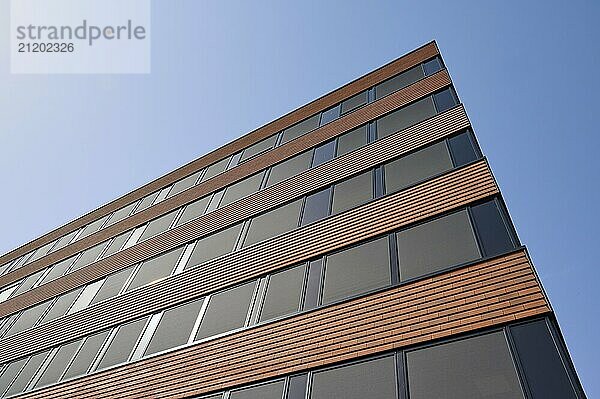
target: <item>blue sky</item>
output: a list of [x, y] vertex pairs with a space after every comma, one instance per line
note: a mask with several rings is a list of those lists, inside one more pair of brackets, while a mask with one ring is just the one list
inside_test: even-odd
[[598, 244], [598, 212], [592, 207], [600, 200], [597, 119], [600, 71], [600, 3], [589, 1], [419, 2], [312, 1], [294, 2], [161, 0], [152, 2], [152, 73], [148, 75], [13, 75], [9, 74], [8, 2], [0, 2], [0, 139], [0, 182], [4, 190], [0, 198], [0, 253], [10, 250], [197, 157], [435, 38], [484, 151], [489, 159], [523, 243], [527, 245], [553, 305], [588, 397], [600, 396], [597, 365], [600, 295], [596, 286], [600, 276], [594, 251]]

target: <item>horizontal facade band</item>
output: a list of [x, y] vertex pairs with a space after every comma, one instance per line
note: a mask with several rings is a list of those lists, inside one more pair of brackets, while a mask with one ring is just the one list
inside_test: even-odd
[[[440, 53], [435, 42], [431, 42], [341, 87], [227, 144], [157, 179], [115, 200], [44, 235], [12, 251], [0, 256], [0, 266], [77, 229], [149, 194], [181, 179], [225, 157], [229, 156], [282, 130], [308, 117], [383, 81], [420, 63]], [[0, 287], [8, 284], [0, 277]]]
[[314, 223], [218, 258], [148, 286], [142, 287], [31, 329], [6, 338], [0, 341], [0, 364], [92, 333], [199, 297], [246, 280], [251, 279], [382, 234], [497, 194], [498, 189], [485, 159], [409, 188], [381, 198], [343, 213]]
[[287, 180], [258, 192], [148, 240], [131, 247], [6, 301], [0, 304], [0, 318], [73, 289], [157, 255], [165, 251], [220, 230], [313, 191], [404, 154], [452, 134], [470, 126], [469, 122], [463, 107], [458, 106], [393, 135], [381, 139], [357, 150], [334, 159], [326, 163], [297, 175]]
[[519, 250], [510, 254], [397, 287], [217, 338], [184, 348], [30, 393], [21, 397], [51, 398], [78, 397], [182, 398], [207, 393], [379, 353], [550, 312], [549, 306], [524, 250]]

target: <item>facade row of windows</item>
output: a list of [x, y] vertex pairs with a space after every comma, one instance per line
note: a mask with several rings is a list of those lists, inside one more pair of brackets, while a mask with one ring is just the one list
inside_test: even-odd
[[[506, 252], [514, 249], [516, 245], [506, 224], [498, 200], [489, 200], [320, 257], [216, 293], [165, 310], [8, 364], [4, 373], [0, 378], [0, 389], [6, 389], [16, 375], [15, 369], [19, 369], [24, 376], [16, 386], [20, 390], [31, 389], [141, 358], [254, 325], [334, 303], [438, 272], [498, 254], [489, 250]], [[18, 392], [15, 387], [10, 393]], [[168, 253], [175, 258], [179, 255]]]
[[[177, 274], [217, 257], [342, 212], [370, 201], [382, 195], [397, 192], [407, 187], [476, 160], [479, 156], [469, 131], [461, 133], [415, 151], [383, 165], [342, 181], [221, 231], [203, 238], [185, 247], [180, 247], [111, 275], [105, 278], [41, 303], [22, 312], [5, 317], [0, 323], [0, 337], [12, 335], [62, 316], [76, 312], [101, 301], [157, 281], [170, 275]], [[49, 272], [40, 271], [26, 279], [26, 283], [35, 279], [48, 280]], [[27, 284], [23, 284], [16, 290], [15, 295], [22, 293]], [[408, 268], [404, 273], [410, 275]]]
[[288, 128], [281, 132], [248, 147], [233, 155], [219, 161], [158, 191], [154, 192], [139, 200], [98, 219], [79, 229], [69, 233], [12, 261], [0, 266], [0, 275], [10, 272], [92, 234], [179, 193], [210, 179], [242, 163], [278, 146], [290, 141], [332, 121], [366, 104], [407, 86], [444, 68], [439, 57], [435, 57], [395, 76], [384, 82], [368, 90], [362, 92], [322, 112], [316, 114]]
[[[4, 301], [65, 275], [141, 242], [257, 192], [326, 162], [334, 158], [353, 151], [369, 143], [410, 126], [445, 110], [457, 104], [453, 90], [449, 88], [395, 111], [369, 124], [364, 125], [343, 134], [325, 143], [306, 151], [217, 191], [159, 217], [136, 228], [123, 233], [24, 278], [0, 291], [0, 302]], [[403, 184], [402, 179], [409, 180], [417, 174], [428, 176], [431, 170], [440, 170], [444, 166], [451, 165], [450, 154], [440, 154], [435, 164], [405, 160], [398, 160], [399, 165], [389, 172], [395, 176], [390, 178], [390, 186], [398, 188]], [[454, 153], [457, 163], [466, 163], [468, 159], [472, 159], [477, 151], [473, 137], [455, 139], [469, 142], [454, 144]], [[334, 213], [345, 206], [340, 198], [333, 206]], [[363, 176], [357, 183], [367, 184], [367, 177]], [[458, 147], [464, 148], [465, 154], [459, 153]], [[432, 158], [428, 153], [420, 156]], [[199, 174], [194, 180], [200, 179], [203, 175]], [[446, 151], [440, 148], [437, 152]], [[345, 200], [352, 201], [352, 197]]]

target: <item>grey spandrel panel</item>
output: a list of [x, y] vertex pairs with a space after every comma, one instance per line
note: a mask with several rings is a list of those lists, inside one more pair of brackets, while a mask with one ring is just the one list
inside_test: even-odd
[[201, 322], [200, 327], [194, 339], [198, 340], [243, 327], [248, 313], [252, 296], [256, 285], [256, 281], [255, 281], [215, 294], [211, 296], [204, 316]]
[[348, 99], [343, 101], [341, 104], [341, 113], [344, 114], [349, 112], [367, 103], [368, 99], [367, 91], [362, 91], [364, 92], [359, 93]]
[[387, 236], [337, 253], [326, 257], [325, 270], [325, 276], [323, 288], [322, 303], [327, 304], [351, 296], [360, 294], [377, 288], [384, 287], [391, 284], [389, 247]]
[[48, 355], [50, 351], [47, 351], [31, 356], [16, 378], [10, 386], [6, 393], [7, 396], [12, 395], [19, 393], [24, 392], [32, 378]]
[[87, 372], [98, 353], [101, 347], [110, 332], [107, 330], [86, 338], [80, 350], [78, 351], [61, 380], [65, 380], [85, 374]]
[[41, 316], [47, 310], [51, 303], [51, 299], [47, 301], [39, 304], [27, 309], [23, 311], [14, 323], [11, 328], [7, 331], [6, 336], [10, 336], [26, 330], [34, 326]]
[[303, 226], [324, 218], [329, 215], [329, 211], [332, 191], [331, 187], [328, 188], [307, 196], [305, 201], [301, 225]]
[[211, 178], [225, 171], [230, 159], [230, 157], [221, 160], [211, 165], [207, 168], [205, 173], [202, 178], [202, 182], [206, 181]]
[[411, 104], [378, 119], [376, 123], [377, 127], [377, 135], [379, 139], [383, 138], [422, 121], [437, 114], [433, 102], [432, 97], [428, 96]]
[[275, 209], [252, 219], [246, 236], [244, 242], [244, 246], [248, 246], [294, 229], [298, 226], [300, 210], [302, 205], [302, 200], [297, 200], [293, 202]]
[[137, 206], [138, 201], [134, 202], [121, 208], [115, 211], [107, 222], [105, 227], [107, 227], [116, 223], [124, 219], [130, 215], [135, 207]]
[[76, 260], [69, 271], [69, 273], [82, 268], [96, 261], [96, 260], [108, 244], [108, 240], [103, 242], [84, 251], [80, 257]]
[[178, 226], [203, 215], [207, 209], [210, 199], [210, 195], [208, 195], [187, 205], [181, 215], [176, 224]]
[[38, 281], [45, 272], [46, 271], [45, 269], [37, 272], [27, 277], [21, 285], [17, 289], [13, 294], [12, 297], [14, 297], [23, 293], [30, 290]]
[[282, 144], [286, 143], [313, 130], [319, 126], [320, 114], [316, 114], [293, 126], [283, 131]]
[[86, 226], [84, 228], [82, 232], [79, 236], [77, 240], [81, 240], [81, 239], [90, 235], [98, 231], [109, 217], [112, 215], [107, 215], [90, 223]]
[[469, 219], [466, 209], [399, 232], [397, 234], [397, 242], [401, 279], [405, 280], [417, 277], [459, 264], [475, 260], [481, 257]]
[[314, 153], [312, 164], [312, 168], [318, 166], [334, 158], [335, 157], [336, 145], [335, 140], [333, 140], [316, 147]]
[[51, 250], [51, 252], [54, 252], [68, 245], [74, 238], [78, 233], [79, 229], [76, 230], [60, 238], [56, 244]]
[[52, 305], [48, 312], [44, 315], [39, 324], [47, 323], [52, 320], [65, 315], [83, 289], [84, 288], [80, 288], [71, 291], [58, 297], [57, 301]]
[[276, 273], [270, 276], [262, 309], [259, 321], [263, 321], [271, 319], [296, 312], [299, 310], [306, 267], [304, 264], [281, 272]]
[[144, 317], [135, 321], [119, 326], [117, 331], [104, 354], [97, 367], [96, 370], [100, 370], [115, 365], [126, 362], [129, 358], [140, 335], [144, 327], [148, 317]]
[[423, 69], [422, 69], [421, 65], [418, 65], [393, 77], [379, 84], [375, 87], [376, 99], [379, 99], [396, 91], [408, 86], [424, 77]]
[[9, 385], [14, 379], [19, 372], [23, 367], [29, 358], [24, 358], [10, 363], [4, 371], [0, 376], [0, 395], [2, 395], [7, 389]]
[[135, 268], [135, 266], [132, 266], [120, 271], [116, 273], [109, 275], [105, 280], [98, 292], [93, 299], [90, 304], [90, 306], [94, 304], [115, 296], [118, 295], [121, 290]]
[[75, 256], [73, 256], [64, 260], [63, 260], [51, 267], [51, 270], [43, 278], [38, 285], [41, 285], [56, 279], [64, 275], [71, 265], [75, 259]]
[[164, 232], [168, 230], [172, 224], [178, 213], [179, 209], [175, 210], [149, 222], [138, 242], [140, 242]]
[[203, 171], [201, 170], [176, 182], [168, 193], [167, 198], [171, 197], [180, 193], [194, 186], [198, 180], [200, 176]]
[[283, 394], [284, 384], [284, 380], [279, 380], [281, 381], [272, 382], [259, 385], [247, 388], [243, 388], [238, 390], [235, 390], [230, 393], [230, 399], [281, 399]]
[[186, 344], [189, 339], [197, 317], [205, 299], [200, 299], [165, 311], [145, 351], [144, 355], [148, 355]]
[[272, 167], [267, 180], [267, 187], [271, 186], [307, 170], [309, 169], [313, 155], [313, 150], [308, 150]]
[[337, 157], [353, 151], [367, 144], [367, 126], [363, 125], [346, 133], [342, 135], [338, 138], [337, 149]]
[[258, 191], [260, 187], [264, 175], [264, 171], [263, 171], [242, 180], [227, 187], [219, 205], [219, 208], [229, 204]]
[[313, 373], [311, 388], [311, 399], [328, 399], [333, 398], [356, 399], [392, 399], [397, 398], [397, 381], [395, 371], [395, 364], [393, 356], [387, 356], [382, 358], [356, 363]]
[[243, 151], [240, 159], [240, 163], [262, 153], [273, 148], [276, 142], [277, 138], [277, 134], [270, 136], [270, 137], [248, 147]]
[[184, 269], [189, 269], [207, 261], [228, 253], [232, 252], [241, 230], [243, 224], [239, 224], [219, 232], [200, 239], [197, 243]]
[[154, 192], [148, 195], [143, 198], [138, 206], [134, 211], [134, 214], [142, 211], [150, 207], [158, 196], [159, 195], [159, 191]]
[[134, 289], [151, 283], [161, 279], [170, 275], [175, 267], [175, 266], [183, 251], [184, 247], [181, 247], [144, 262], [138, 270], [132, 281], [126, 291], [130, 291]]
[[81, 339], [61, 346], [56, 353], [35, 384], [35, 388], [36, 388], [52, 384], [58, 382], [61, 376], [64, 372], [68, 364], [75, 354], [83, 340]]
[[334, 185], [332, 209], [332, 214], [336, 214], [367, 202], [373, 199], [373, 181], [372, 172], [370, 169], [369, 171]]
[[408, 385], [411, 399], [445, 398], [450, 399], [481, 398], [524, 398], [506, 340], [502, 332], [495, 332], [431, 347], [407, 352], [406, 357], [408, 372]]
[[449, 170], [453, 168], [452, 161], [445, 142], [442, 142], [429, 146], [384, 165], [385, 175], [385, 185], [387, 193], [390, 193], [401, 190], [411, 185], [429, 178]]
[[133, 232], [133, 230], [130, 230], [117, 236], [108, 246], [106, 250], [102, 255], [103, 259], [117, 252], [119, 252], [125, 243], [129, 238]]

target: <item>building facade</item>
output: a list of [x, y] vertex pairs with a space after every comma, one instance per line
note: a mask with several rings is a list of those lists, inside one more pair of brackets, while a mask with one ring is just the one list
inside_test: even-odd
[[550, 305], [524, 246], [520, 243], [488, 163], [484, 157], [434, 41], [102, 207], [0, 257], [0, 396], [31, 398], [139, 398], [284, 399], [559, 398], [585, 398]]

